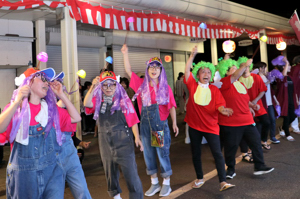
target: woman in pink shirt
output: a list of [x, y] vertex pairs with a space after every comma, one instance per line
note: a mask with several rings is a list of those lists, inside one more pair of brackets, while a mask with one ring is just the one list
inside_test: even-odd
[[[158, 192], [160, 192], [159, 196], [167, 196], [171, 193], [170, 180], [172, 173], [171, 165], [169, 156], [169, 152], [171, 141], [170, 132], [167, 119], [170, 113], [173, 123], [172, 128], [176, 137], [179, 132], [176, 120], [176, 105], [172, 90], [168, 84], [166, 74], [160, 58], [154, 57], [148, 61], [144, 79], [138, 77], [131, 69], [129, 61], [127, 44], [124, 44], [121, 50], [124, 57], [124, 64], [126, 72], [131, 79], [130, 86], [136, 93], [133, 99], [137, 98], [139, 108], [141, 115], [141, 122], [140, 127], [141, 137], [144, 147], [144, 158], [147, 169], [147, 174], [151, 176], [151, 185], [150, 189], [146, 191], [145, 196], [152, 196]], [[156, 160], [157, 155], [160, 163], [161, 175], [164, 179], [162, 188], [159, 184], [157, 176], [158, 170]]]

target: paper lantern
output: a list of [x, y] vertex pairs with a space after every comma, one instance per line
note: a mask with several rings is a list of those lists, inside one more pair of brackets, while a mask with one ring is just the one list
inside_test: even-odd
[[41, 61], [42, 62], [47, 62], [48, 60], [48, 56], [46, 52], [40, 52], [37, 56], [37, 60]]
[[203, 21], [199, 26], [200, 28], [205, 29], [207, 28], [207, 26]]
[[168, 62], [166, 63], [171, 62], [172, 59], [170, 55], [166, 55], [164, 58], [165, 62]]
[[286, 42], [282, 41], [280, 43], [276, 44], [276, 48], [281, 51], [285, 50], [287, 46]]
[[133, 17], [129, 17], [127, 20], [128, 23], [133, 23], [134, 22], [134, 18]]
[[236, 45], [234, 41], [230, 40], [227, 40], [223, 42], [222, 47], [224, 52], [227, 53], [231, 53], [235, 51], [236, 47]]
[[111, 64], [113, 63], [113, 58], [110, 56], [109, 56], [104, 60], [107, 62]]
[[77, 75], [83, 79], [85, 79], [86, 75], [86, 72], [82, 69], [78, 71], [77, 74]]
[[264, 36], [260, 37], [260, 40], [264, 42], [267, 42], [268, 38], [266, 35], [262, 35]]

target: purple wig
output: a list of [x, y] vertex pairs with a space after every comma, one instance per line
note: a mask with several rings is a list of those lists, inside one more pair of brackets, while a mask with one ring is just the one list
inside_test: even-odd
[[[52, 90], [50, 86], [47, 92], [47, 94], [44, 98], [48, 106], [48, 122], [45, 128], [46, 135], [45, 138], [47, 137], [54, 123], [54, 125], [56, 132], [56, 138], [59, 145], [61, 145], [63, 140], [62, 141], [62, 136], [59, 121], [59, 117], [58, 110], [56, 104], [56, 96]], [[14, 141], [23, 118], [29, 118], [28, 106], [29, 106], [28, 102], [28, 98], [23, 98], [21, 106], [18, 107], [12, 119], [13, 120], [12, 125], [12, 129], [10, 135], [7, 134], [9, 142], [11, 143]], [[25, 79], [18, 89], [14, 90], [11, 100], [11, 104], [14, 101], [18, 93], [21, 88], [22, 87], [26, 85], [30, 86], [31, 82], [31, 81], [39, 72], [33, 74], [26, 78]], [[29, 127], [29, 120], [23, 120], [23, 128], [24, 135], [23, 139], [28, 137]], [[49, 82], [50, 80], [46, 75], [45, 77]]]
[[[120, 110], [121, 109], [123, 113], [128, 113], [126, 114], [133, 113], [134, 113], [134, 108], [131, 101], [122, 85], [120, 83], [116, 82], [116, 90], [114, 94], [113, 103], [111, 110], [111, 114], [113, 114], [116, 110]], [[103, 92], [101, 89], [102, 85], [105, 81], [101, 82], [100, 82], [94, 91], [93, 96], [96, 97], [96, 102], [94, 115], [93, 119], [96, 120], [99, 116], [102, 99]], [[112, 81], [114, 80], [108, 79]]]
[[156, 95], [156, 100], [159, 105], [164, 105], [169, 103], [169, 92], [167, 78], [165, 70], [163, 66], [161, 64], [161, 73], [159, 77], [158, 78], [159, 84], [158, 89], [157, 91], [157, 86], [154, 80], [149, 76], [148, 69], [153, 63], [152, 63], [148, 65], [145, 72], [145, 76], [144, 80], [142, 84], [138, 89], [135, 95], [133, 96], [132, 101], [134, 101], [138, 95], [141, 95], [142, 102], [143, 106], [150, 106], [151, 104], [151, 98], [149, 86], [149, 82], [151, 81]]
[[270, 82], [271, 83], [272, 83], [277, 79], [283, 80], [284, 77], [280, 71], [276, 69], [274, 69], [267, 74], [267, 78]]
[[273, 66], [285, 66], [286, 64], [285, 60], [284, 62], [283, 60], [284, 56], [282, 55], [281, 55], [277, 57], [272, 60], [271, 62]]

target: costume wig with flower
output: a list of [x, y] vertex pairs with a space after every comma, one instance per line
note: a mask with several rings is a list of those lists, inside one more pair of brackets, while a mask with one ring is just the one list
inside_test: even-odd
[[199, 62], [197, 64], [193, 63], [193, 67], [194, 65], [192, 72], [193, 76], [197, 83], [200, 80], [197, 78], [198, 72], [200, 69], [208, 68], [211, 72], [211, 77], [210, 81], [213, 81], [213, 78], [215, 74], [216, 70], [215, 66], [212, 63], [203, 61]]
[[[7, 134], [7, 138], [11, 144], [15, 139], [22, 122], [23, 138], [24, 139], [28, 138], [29, 126], [29, 122], [30, 111], [29, 107], [28, 98], [23, 98], [22, 102], [16, 111], [12, 119], [12, 129], [10, 134]], [[47, 91], [47, 95], [44, 98], [47, 104], [48, 108], [48, 121], [45, 127], [46, 138], [48, 134], [53, 126], [53, 124], [56, 131], [56, 138], [59, 145], [62, 145], [63, 141], [59, 121], [59, 117], [58, 110], [56, 104], [56, 95], [52, 90], [50, 86]], [[49, 82], [53, 77], [48, 77], [43, 71], [50, 69], [50, 68], [40, 71], [31, 68], [26, 70], [24, 74], [29, 71], [29, 76], [25, 75], [22, 83], [20, 84], [18, 89], [14, 90], [11, 100], [11, 104], [15, 100], [19, 91], [22, 87], [26, 85], [31, 86], [32, 83], [35, 77], [41, 75]], [[55, 71], [52, 69], [54, 73], [55, 77]]]
[[[164, 105], [169, 103], [169, 91], [166, 73], [162, 63], [161, 59], [157, 57], [153, 57], [146, 63], [147, 67], [145, 71], [145, 75], [144, 80], [142, 84], [138, 89], [135, 95], [133, 96], [132, 101], [136, 99], [138, 95], [141, 95], [142, 102], [143, 106], [150, 106], [151, 104], [151, 98], [149, 86], [150, 81], [151, 81], [156, 95], [156, 100], [159, 106], [160, 105]], [[160, 74], [158, 78], [158, 90], [157, 87], [156, 82], [150, 77], [148, 71], [149, 67], [150, 67], [155, 65], [159, 65], [161, 70]]]
[[[239, 68], [242, 63], [246, 63], [248, 60], [248, 58], [244, 56], [240, 57], [239, 58], [237, 61], [238, 66]], [[253, 62], [250, 66], [250, 72], [253, 68]]]
[[226, 59], [228, 60], [223, 60], [218, 63], [217, 67], [216, 67], [220, 74], [220, 75], [222, 78], [226, 76], [226, 74], [228, 71], [232, 66], [236, 66], [237, 68], [238, 69], [239, 69], [239, 65], [238, 65], [237, 61], [236, 61], [232, 59]]
[[99, 116], [101, 106], [103, 98], [105, 97], [105, 95], [101, 89], [103, 83], [107, 81], [107, 80], [111, 80], [115, 82], [116, 84], [116, 88], [115, 92], [113, 96], [113, 104], [111, 108], [111, 114], [112, 114], [117, 110], [122, 110], [123, 113], [134, 113], [134, 108], [131, 101], [122, 85], [119, 82], [119, 75], [118, 77], [111, 71], [105, 71], [100, 74], [100, 82], [96, 87], [92, 96], [96, 98], [95, 110], [93, 119], [96, 120]]

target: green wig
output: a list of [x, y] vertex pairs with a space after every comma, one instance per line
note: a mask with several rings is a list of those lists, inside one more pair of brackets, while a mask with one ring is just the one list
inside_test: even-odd
[[238, 65], [237, 61], [230, 59], [226, 59], [228, 60], [223, 60], [219, 62], [217, 66], [217, 70], [219, 71], [220, 75], [222, 78], [225, 77], [225, 76], [227, 72], [232, 66], [236, 66], [238, 70], [239, 66], [239, 63]]
[[196, 63], [198, 64], [193, 63], [193, 67], [194, 65], [192, 72], [193, 75], [197, 83], [200, 80], [197, 77], [198, 71], [201, 69], [205, 68], [209, 68], [209, 69], [211, 72], [211, 80], [209, 81], [212, 81], [214, 77], [216, 70], [215, 66], [212, 63], [208, 62], [201, 61], [201, 62]]
[[[241, 63], [246, 63], [248, 60], [248, 58], [244, 56], [243, 57], [239, 57], [239, 59], [237, 61], [239, 68]], [[253, 68], [253, 62], [250, 66], [250, 72]]]

